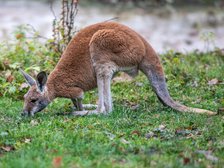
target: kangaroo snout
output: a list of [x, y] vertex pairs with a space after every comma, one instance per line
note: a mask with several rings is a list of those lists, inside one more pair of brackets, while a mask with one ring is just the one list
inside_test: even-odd
[[28, 116], [29, 112], [25, 110], [24, 109], [22, 113], [21, 111], [21, 116], [23, 117]]
[[34, 116], [34, 113], [31, 112], [26, 110], [23, 110], [23, 113], [22, 111], [21, 116], [25, 117], [28, 116]]

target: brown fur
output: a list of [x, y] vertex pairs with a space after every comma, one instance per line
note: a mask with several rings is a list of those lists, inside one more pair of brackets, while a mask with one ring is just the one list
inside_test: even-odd
[[[107, 79], [111, 79], [114, 72], [128, 68], [133, 72], [140, 70], [148, 77], [157, 95], [164, 105], [167, 105], [174, 109], [184, 112], [191, 112], [212, 114], [216, 113], [206, 110], [186, 107], [177, 103], [170, 97], [166, 86], [163, 69], [160, 62], [159, 58], [150, 45], [138, 34], [136, 32], [125, 26], [114, 22], [104, 22], [89, 26], [81, 30], [70, 42], [57, 65], [48, 78], [46, 86], [47, 86], [47, 98], [51, 101], [57, 97], [63, 97], [72, 99], [81, 98], [84, 92], [96, 88], [98, 82], [98, 89], [102, 79], [104, 87], [109, 87], [110, 84]], [[104, 102], [105, 107], [98, 111], [110, 110], [112, 107]], [[106, 93], [105, 88], [101, 90], [106, 94], [110, 92]], [[103, 99], [110, 99], [107, 96]], [[112, 100], [105, 100], [110, 101]]]

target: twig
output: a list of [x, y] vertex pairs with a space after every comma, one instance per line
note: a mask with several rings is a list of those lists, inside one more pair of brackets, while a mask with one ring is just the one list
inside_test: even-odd
[[117, 20], [120, 18], [118, 17], [113, 17], [113, 18], [103, 21], [106, 22]]
[[62, 4], [60, 16], [61, 15], [59, 22], [57, 19], [52, 7], [51, 5], [51, 10], [53, 14], [55, 19], [53, 21], [53, 38], [54, 42], [53, 44], [57, 46], [55, 47], [53, 47], [62, 53], [66, 46], [72, 38], [75, 32], [76, 32], [76, 28], [74, 31], [74, 21], [76, 16], [78, 12], [77, 6], [78, 4], [78, 0], [61, 0], [61, 6]]
[[37, 30], [30, 24], [27, 24], [27, 26], [31, 28], [33, 32], [32, 34], [37, 37], [27, 37], [30, 38], [40, 38], [48, 40], [50, 39], [39, 34]]

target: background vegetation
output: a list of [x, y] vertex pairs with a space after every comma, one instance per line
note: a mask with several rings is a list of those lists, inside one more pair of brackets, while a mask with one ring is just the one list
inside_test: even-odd
[[[222, 167], [224, 163], [224, 121], [223, 114], [211, 117], [205, 115], [183, 114], [162, 106], [152, 91], [148, 81], [142, 74], [133, 80], [115, 78], [112, 87], [115, 108], [109, 116], [98, 116], [76, 117], [67, 114], [72, 111], [71, 100], [57, 99], [43, 112], [32, 118], [21, 118], [23, 94], [29, 89], [17, 68], [22, 68], [33, 76], [42, 69], [50, 73], [61, 55], [54, 49], [55, 39], [51, 39], [44, 43], [40, 42], [38, 32], [34, 32], [31, 26], [20, 26], [14, 33], [14, 40], [0, 43], [0, 143], [0, 167], [92, 167]], [[165, 70], [169, 90], [173, 98], [189, 106], [208, 109], [216, 111], [224, 106], [224, 89], [223, 85], [224, 73], [224, 53], [221, 48], [214, 51], [205, 53], [197, 51], [185, 54], [170, 51], [160, 57]], [[97, 103], [97, 91], [93, 90], [85, 94], [85, 103]], [[57, 28], [55, 30], [63, 33], [63, 29]], [[29, 33], [33, 34], [31, 39]]]
[[[93, 2], [105, 3], [110, 4], [126, 4], [131, 3], [138, 6], [154, 6], [170, 4], [173, 5], [215, 5], [222, 4], [223, 2], [223, 0], [186, 0], [182, 1], [178, 0], [93, 0]], [[87, 1], [89, 0], [85, 0]]]

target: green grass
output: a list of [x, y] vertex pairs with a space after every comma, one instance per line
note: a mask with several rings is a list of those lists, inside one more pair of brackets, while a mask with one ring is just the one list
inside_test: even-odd
[[[224, 116], [220, 115], [210, 117], [205, 115], [180, 113], [163, 106], [157, 99], [145, 77], [142, 74], [134, 80], [130, 82], [120, 83], [114, 83], [112, 88], [114, 103], [114, 110], [109, 116], [93, 116], [79, 117], [60, 115], [56, 114], [60, 112], [70, 111], [71, 104], [69, 100], [58, 99], [42, 112], [31, 118], [23, 118], [19, 116], [22, 109], [22, 101], [7, 97], [0, 97], [0, 167], [6, 168], [11, 167], [67, 167], [148, 167], [223, 167], [224, 163]], [[162, 61], [164, 65], [170, 93], [174, 99], [179, 101], [185, 105], [213, 110], [215, 111], [224, 105], [224, 87], [222, 82], [224, 78], [224, 74], [223, 57], [217, 55], [212, 53], [204, 54], [192, 54], [186, 55], [171, 53], [162, 56]], [[85, 94], [85, 103], [95, 103], [97, 98], [95, 90]], [[207, 82], [216, 77], [220, 82], [210, 87]], [[210, 155], [205, 155], [201, 153], [207, 151], [211, 151]], [[147, 137], [149, 133], [153, 134], [153, 137]], [[4, 150], [9, 146], [9, 151]], [[166, 127], [161, 129], [161, 125]]]

